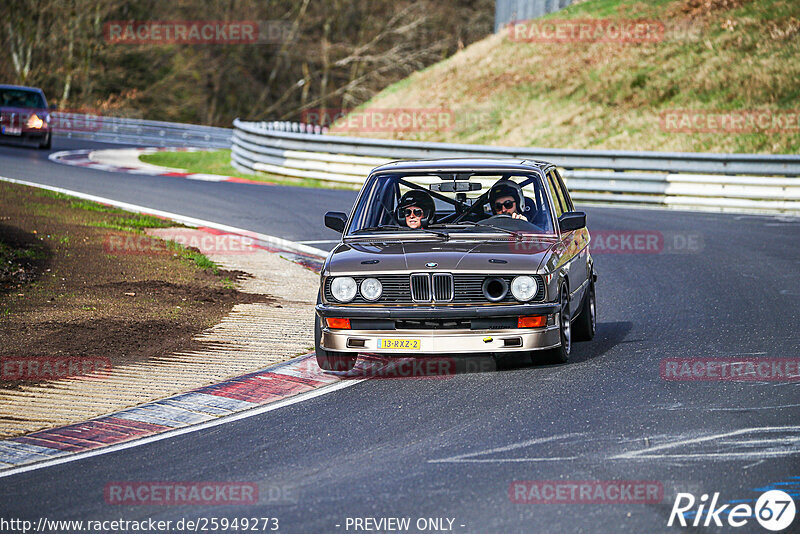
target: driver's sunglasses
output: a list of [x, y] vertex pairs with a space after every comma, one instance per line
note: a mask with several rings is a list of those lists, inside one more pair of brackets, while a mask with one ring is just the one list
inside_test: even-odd
[[403, 214], [404, 212], [404, 217], [408, 217], [412, 216], [421, 217], [423, 216], [423, 210], [419, 208], [405, 208]]
[[514, 200], [507, 200], [501, 203], [497, 202], [494, 205], [495, 211], [499, 211], [504, 208], [506, 209], [510, 209], [514, 206], [515, 202]]

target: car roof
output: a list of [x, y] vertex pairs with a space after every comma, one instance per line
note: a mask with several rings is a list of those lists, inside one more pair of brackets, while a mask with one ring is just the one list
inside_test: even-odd
[[529, 172], [533, 170], [544, 171], [553, 165], [547, 162], [528, 160], [517, 158], [446, 158], [442, 159], [414, 160], [410, 161], [397, 161], [382, 165], [373, 169], [372, 173], [404, 172], [490, 171], [514, 171]]
[[36, 92], [44, 94], [42, 90], [39, 88], [27, 86], [10, 85], [4, 84], [0, 84], [0, 89], [9, 89], [24, 90]]

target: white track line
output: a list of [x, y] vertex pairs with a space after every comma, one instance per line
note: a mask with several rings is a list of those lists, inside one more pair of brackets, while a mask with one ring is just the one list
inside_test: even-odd
[[579, 433], [570, 433], [568, 434], [558, 435], [532, 439], [517, 443], [484, 450], [476, 452], [467, 453], [439, 459], [428, 460], [428, 463], [481, 463], [524, 462], [561, 461], [573, 460], [579, 457], [554, 457], [520, 458], [504, 458], [500, 459], [482, 458], [475, 458], [473, 457], [484, 455], [489, 455], [528, 447], [554, 441], [577, 437], [581, 437], [585, 434]]
[[627, 452], [610, 457], [611, 460], [622, 459], [667, 459], [718, 458], [741, 459], [761, 456], [766, 457], [796, 455], [800, 450], [791, 447], [795, 442], [789, 443], [790, 449], [775, 451], [761, 450], [733, 452], [685, 453], [672, 453], [654, 454], [655, 451], [666, 451], [670, 449], [712, 441], [720, 442], [725, 445], [765, 445], [778, 444], [775, 439], [760, 439], [721, 441], [725, 438], [761, 432], [800, 432], [800, 426], [778, 426], [776, 427], [755, 427], [739, 429], [722, 433], [674, 441], [640, 450]]

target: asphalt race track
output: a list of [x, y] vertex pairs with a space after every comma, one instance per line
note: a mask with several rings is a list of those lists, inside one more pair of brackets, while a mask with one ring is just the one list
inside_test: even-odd
[[[0, 479], [0, 507], [3, 517], [98, 520], [119, 518], [169, 520], [221, 517], [277, 517], [281, 532], [353, 532], [352, 518], [377, 517], [450, 518], [453, 532], [636, 532], [717, 531], [666, 526], [677, 492], [719, 494], [719, 502], [752, 502], [768, 487], [798, 490], [800, 479], [800, 384], [797, 380], [723, 381], [665, 380], [662, 376], [662, 360], [673, 358], [783, 358], [800, 356], [800, 219], [588, 207], [589, 230], [600, 236], [659, 233], [664, 246], [636, 253], [596, 253], [599, 326], [595, 341], [575, 344], [569, 365], [532, 367], [513, 361], [501, 369], [422, 379], [376, 379], [254, 417], [165, 440]], [[338, 235], [322, 226], [326, 210], [349, 211], [355, 192], [196, 181], [179, 178], [118, 174], [53, 164], [43, 151], [0, 145], [0, 175], [84, 192], [300, 241], [333, 240]], [[105, 484], [122, 481], [233, 481], [259, 484], [261, 497], [257, 505], [129, 506], [106, 504]], [[513, 481], [653, 481], [664, 489], [659, 503], [623, 504], [561, 502], [557, 504], [514, 503], [508, 494]], [[55, 139], [53, 150], [94, 147], [101, 144]], [[740, 532], [765, 532], [753, 519]]]

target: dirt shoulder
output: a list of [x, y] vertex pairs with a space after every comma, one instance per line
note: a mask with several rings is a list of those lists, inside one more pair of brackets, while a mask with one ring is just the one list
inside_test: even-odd
[[[161, 219], [138, 215], [38, 189], [0, 182], [0, 372], [0, 399], [5, 406], [9, 396], [54, 387], [70, 378], [56, 364], [65, 360], [100, 362], [113, 373], [130, 365], [146, 370], [149, 362], [175, 354], [199, 350], [204, 345], [194, 337], [222, 321], [236, 305], [254, 303], [273, 304], [275, 299], [265, 294], [238, 291], [235, 286], [249, 276], [243, 272], [220, 269], [206, 257], [194, 251], [173, 246], [144, 234], [142, 229], [175, 225]], [[29, 415], [5, 410], [0, 410], [0, 437], [16, 434], [17, 423]], [[140, 246], [133, 252], [121, 253], [111, 245], [133, 237]], [[47, 426], [33, 424], [26, 426], [28, 431]]]

